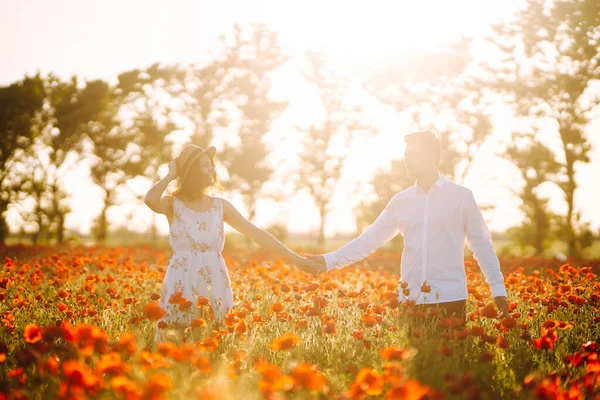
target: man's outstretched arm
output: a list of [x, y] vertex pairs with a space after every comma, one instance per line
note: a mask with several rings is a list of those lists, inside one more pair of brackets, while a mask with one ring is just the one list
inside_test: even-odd
[[472, 252], [482, 271], [491, 290], [496, 305], [503, 315], [508, 314], [508, 309], [507, 294], [503, 275], [500, 268], [499, 260], [493, 248], [491, 236], [480, 210], [476, 203], [472, 192], [469, 190], [463, 201], [463, 207], [464, 225], [468, 247]]
[[374, 223], [367, 228], [362, 234], [337, 250], [333, 252], [322, 255], [309, 255], [308, 257], [314, 260], [316, 264], [314, 272], [318, 273], [327, 271], [336, 268], [340, 268], [352, 264], [365, 258], [394, 237], [399, 233], [398, 222], [398, 206], [397, 198], [393, 197]]

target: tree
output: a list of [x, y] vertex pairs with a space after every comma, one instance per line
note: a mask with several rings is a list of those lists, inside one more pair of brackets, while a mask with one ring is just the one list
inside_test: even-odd
[[575, 196], [578, 185], [576, 171], [578, 165], [589, 162], [590, 143], [585, 134], [584, 129], [589, 120], [589, 112], [600, 103], [600, 97], [587, 95], [591, 82], [600, 78], [600, 3], [596, 0], [529, 0], [524, 8], [516, 13], [514, 19], [495, 27], [496, 37], [491, 40], [501, 54], [503, 61], [497, 64], [489, 63], [485, 66], [489, 73], [487, 85], [505, 95], [517, 114], [529, 121], [543, 122], [549, 127], [537, 135], [549, 141], [557, 137], [561, 149], [553, 154], [560, 164], [560, 171], [555, 182], [564, 194], [567, 210], [560, 222], [561, 237], [567, 242], [569, 256], [580, 256], [582, 249], [590, 244], [591, 232], [581, 218], [581, 214], [575, 207]]
[[327, 64], [327, 60], [323, 55], [316, 52], [307, 52], [306, 57], [308, 67], [305, 76], [308, 81], [316, 90], [320, 98], [324, 113], [324, 120], [305, 128], [300, 128], [303, 134], [299, 156], [300, 162], [297, 186], [301, 189], [306, 188], [314, 200], [318, 210], [320, 219], [318, 244], [321, 248], [324, 244], [325, 238], [326, 217], [330, 211], [330, 205], [343, 172], [345, 162], [349, 154], [348, 150], [355, 136], [361, 133], [372, 133], [372, 128], [357, 119], [360, 114], [360, 109], [355, 107], [349, 108], [344, 103], [351, 83], [349, 79], [336, 75]]
[[33, 77], [27, 77], [8, 86], [0, 87], [0, 243], [4, 242], [6, 236], [9, 232], [4, 215], [13, 197], [19, 190], [22, 180], [14, 166], [18, 163], [32, 143], [39, 131], [39, 116], [44, 102], [44, 88], [43, 79], [37, 75]]
[[[228, 76], [228, 65], [223, 59], [215, 56], [211, 61], [203, 65], [181, 66], [173, 66], [165, 68], [164, 72], [167, 76], [166, 90], [173, 96], [180, 101], [181, 107], [179, 111], [194, 125], [190, 138], [190, 142], [201, 147], [206, 148], [213, 144], [215, 129], [226, 126], [228, 122], [223, 104], [223, 99], [227, 89], [226, 80]], [[156, 74], [150, 73], [151, 78], [156, 79]]]
[[[64, 229], [66, 216], [71, 210], [67, 203], [68, 195], [62, 185], [63, 178], [79, 156], [78, 146], [82, 136], [77, 127], [86, 121], [72, 112], [77, 106], [78, 81], [74, 76], [70, 82], [61, 82], [55, 77], [50, 77], [47, 88], [50, 104], [49, 124], [43, 138], [50, 151], [49, 156], [49, 184], [51, 203], [49, 218], [55, 225], [54, 231], [56, 235], [57, 243], [63, 243]], [[72, 164], [68, 163], [68, 155], [72, 155]]]
[[104, 241], [107, 236], [109, 225], [107, 217], [107, 210], [116, 204], [116, 197], [119, 190], [128, 180], [143, 173], [150, 163], [149, 158], [144, 158], [140, 144], [147, 136], [153, 137], [154, 121], [150, 110], [145, 110], [140, 114], [133, 116], [131, 122], [122, 120], [119, 115], [128, 102], [136, 102], [142, 96], [133, 81], [140, 79], [139, 71], [135, 70], [133, 73], [127, 72], [119, 76], [119, 84], [113, 87], [101, 80], [88, 82], [85, 88], [79, 92], [79, 104], [81, 109], [72, 111], [87, 121], [81, 128], [92, 145], [91, 170], [91, 177], [95, 184], [104, 192], [103, 207], [100, 213], [94, 221], [93, 231], [95, 238], [99, 241]]
[[40, 134], [36, 137], [34, 145], [36, 152], [33, 157], [43, 161], [45, 193], [38, 197], [39, 193], [34, 191], [34, 197], [41, 201], [46, 197], [47, 206], [36, 205], [36, 210], [46, 210], [49, 224], [48, 230], [54, 234], [58, 243], [63, 243], [66, 216], [71, 210], [67, 203], [68, 195], [64, 189], [64, 178], [74, 164], [78, 157], [81, 134], [79, 127], [85, 120], [85, 115], [73, 112], [79, 108], [78, 89], [78, 82], [76, 76], [64, 82], [54, 75], [49, 75], [44, 81], [44, 107], [40, 119]]
[[[47, 183], [48, 179], [48, 172], [44, 164], [39, 158], [35, 156], [35, 148], [31, 148], [27, 149], [26, 156], [22, 157], [19, 164], [20, 173], [19, 176], [20, 181], [15, 187], [15, 200], [11, 206], [17, 210], [23, 222], [21, 228], [23, 233], [29, 235], [33, 244], [39, 243], [40, 239], [50, 239], [51, 235], [49, 229], [50, 225]], [[23, 204], [28, 200], [32, 200], [33, 204], [31, 209]]]
[[[152, 114], [153, 109], [148, 107], [147, 111], [139, 115], [135, 120], [135, 132], [137, 132], [135, 142], [140, 152], [139, 160], [134, 152], [124, 169], [134, 175], [143, 170], [144, 176], [151, 176], [153, 182], [159, 181], [159, 167], [173, 160], [173, 145], [165, 138], [176, 129], [175, 124], [170, 121], [162, 123], [158, 122]], [[151, 229], [153, 241], [156, 241], [157, 237], [156, 220], [157, 214], [153, 212]]]
[[525, 182], [521, 191], [516, 194], [520, 197], [522, 210], [525, 218], [521, 225], [511, 228], [507, 232], [513, 241], [524, 250], [532, 246], [536, 255], [540, 255], [551, 246], [556, 230], [553, 224], [556, 216], [549, 210], [548, 205], [549, 199], [540, 197], [538, 190], [541, 185], [553, 179], [560, 169], [560, 165], [555, 159], [551, 150], [541, 143], [535, 140], [532, 135], [513, 134], [513, 141], [506, 146], [505, 156], [518, 167], [522, 178]]
[[229, 175], [229, 180], [226, 184], [228, 188], [240, 192], [248, 209], [248, 219], [253, 221], [256, 211], [256, 204], [261, 192], [263, 184], [270, 179], [274, 169], [267, 163], [269, 151], [263, 140], [265, 135], [271, 130], [272, 123], [283, 111], [287, 106], [287, 102], [272, 99], [270, 94], [271, 84], [271, 74], [287, 60], [281, 52], [277, 34], [267, 29], [266, 25], [256, 24], [245, 32], [240, 26], [235, 27], [232, 44], [226, 57], [227, 67], [231, 74], [227, 96], [234, 101], [241, 113], [238, 132], [239, 145], [226, 145], [223, 150], [221, 160]]
[[375, 70], [365, 82], [368, 91], [384, 104], [393, 106], [397, 111], [405, 113], [411, 117], [415, 130], [431, 128], [439, 134], [442, 144], [442, 156], [439, 170], [456, 182], [462, 182], [479, 150], [491, 132], [492, 126], [487, 108], [492, 99], [480, 89], [470, 70], [473, 61], [469, 53], [471, 46], [471, 40], [463, 37], [460, 41], [450, 43], [446, 50], [416, 54], [410, 62], [399, 65], [390, 65], [382, 70]]
[[[113, 121], [114, 129], [119, 132], [120, 139], [115, 137], [111, 146], [99, 146], [104, 151], [113, 151], [112, 178], [102, 175], [100, 167], [97, 171], [97, 180], [105, 192], [105, 205], [96, 225], [98, 232], [102, 231], [101, 221], [106, 220], [106, 210], [113, 205], [117, 188], [136, 175], [143, 175], [154, 183], [160, 179], [159, 168], [173, 159], [173, 145], [167, 138], [177, 127], [171, 120], [171, 108], [164, 103], [172, 101], [172, 96], [185, 96], [182, 91], [183, 85], [188, 79], [181, 66], [162, 66], [155, 64], [144, 70], [136, 69], [119, 74], [117, 86], [112, 94], [114, 105], [119, 105], [131, 115], [131, 122], [125, 127], [122, 122]], [[152, 213], [151, 234], [155, 242], [158, 235], [156, 224], [157, 213]], [[126, 158], [120, 159], [115, 153], [125, 154]]]

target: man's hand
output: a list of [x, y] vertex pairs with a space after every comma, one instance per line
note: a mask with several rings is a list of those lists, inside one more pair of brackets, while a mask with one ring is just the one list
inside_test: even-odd
[[311, 261], [310, 270], [309, 272], [316, 275], [323, 273], [327, 271], [326, 264], [324, 257], [321, 255], [306, 255], [307, 258]]
[[509, 308], [508, 304], [507, 297], [503, 296], [499, 296], [494, 298], [494, 301], [497, 308], [500, 313], [499, 317], [503, 318], [508, 316], [508, 308]]
[[311, 259], [306, 257], [296, 256], [294, 259], [294, 263], [299, 269], [303, 271], [311, 274], [316, 275], [318, 274], [318, 267], [316, 262]]

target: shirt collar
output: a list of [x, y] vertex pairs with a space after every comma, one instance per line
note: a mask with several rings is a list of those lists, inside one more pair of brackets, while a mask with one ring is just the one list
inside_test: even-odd
[[445, 182], [447, 182], [446, 178], [442, 175], [440, 175], [436, 181], [434, 183], [436, 186], [441, 187], [443, 186]]
[[[440, 175], [437, 180], [436, 180], [432, 186], [433, 187], [434, 185], [438, 187], [442, 187], [447, 181], [447, 179], [442, 175]], [[414, 185], [414, 192], [417, 193], [422, 192], [420, 193], [425, 193], [419, 186], [416, 182]]]

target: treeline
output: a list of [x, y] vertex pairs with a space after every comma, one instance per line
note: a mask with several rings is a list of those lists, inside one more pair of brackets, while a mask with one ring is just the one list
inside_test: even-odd
[[[358, 87], [364, 97], [411, 117], [415, 127], [433, 127], [443, 139], [444, 153], [440, 171], [460, 183], [493, 130], [492, 107], [501, 102], [512, 107], [516, 129], [495, 153], [515, 164], [523, 182], [516, 194], [520, 199], [524, 222], [508, 232], [515, 243], [540, 255], [557, 239], [567, 242], [569, 255], [577, 256], [592, 242], [593, 234], [575, 204], [577, 166], [590, 162], [591, 145], [584, 131], [592, 109], [600, 102], [599, 94], [590, 89], [600, 77], [600, 6], [596, 0], [581, 1], [557, 1], [545, 7], [543, 1], [531, 1], [509, 21], [495, 27], [495, 33], [487, 42], [486, 60], [472, 57], [472, 40], [464, 39], [451, 44], [442, 52], [420, 54], [401, 65], [377, 67], [367, 76], [343, 76], [322, 53], [306, 52], [301, 59], [288, 55], [279, 43], [277, 34], [264, 25], [236, 26], [221, 39], [221, 47], [202, 65], [154, 65], [121, 73], [115, 81], [96, 80], [83, 82], [75, 76], [67, 81], [53, 75], [28, 76], [0, 89], [0, 242], [10, 233], [5, 218], [10, 207], [20, 214], [24, 228], [33, 241], [47, 240], [64, 241], [66, 219], [71, 211], [64, 181], [73, 167], [85, 160], [91, 178], [103, 193], [103, 208], [94, 216], [93, 233], [98, 242], [105, 240], [110, 229], [106, 211], [117, 204], [117, 195], [132, 178], [145, 177], [151, 183], [159, 180], [159, 171], [179, 150], [172, 140], [174, 133], [188, 132], [187, 141], [204, 147], [214, 143], [216, 133], [226, 129], [236, 137], [219, 148], [218, 162], [226, 171], [225, 188], [243, 196], [250, 220], [255, 216], [257, 200], [266, 196], [262, 187], [273, 180], [278, 166], [268, 160], [271, 150], [264, 139], [288, 107], [289, 99], [274, 98], [275, 74], [287, 65], [301, 67], [301, 84], [309, 86], [320, 102], [322, 119], [292, 128], [298, 133], [295, 172], [286, 176], [286, 188], [293, 191], [306, 190], [313, 199], [320, 216], [319, 242], [323, 244], [326, 221], [350, 153], [334, 149], [349, 148], [357, 137], [372, 137], [379, 134], [362, 106], [347, 99]], [[371, 183], [372, 198], [356, 208], [358, 230], [373, 221], [394, 193], [412, 184], [400, 159], [391, 161], [390, 168], [378, 172]], [[541, 185], [555, 185], [564, 195], [567, 212], [561, 215], [553, 213], [539, 191]]]

